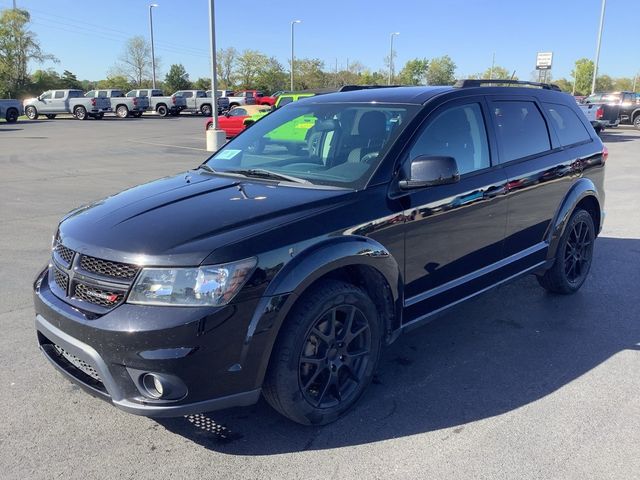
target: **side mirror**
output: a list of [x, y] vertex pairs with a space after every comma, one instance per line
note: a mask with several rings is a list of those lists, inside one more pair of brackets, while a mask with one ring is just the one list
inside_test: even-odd
[[456, 161], [453, 157], [443, 156], [431, 156], [421, 155], [411, 160], [409, 179], [400, 180], [399, 187], [404, 190], [457, 183], [460, 178], [459, 172]]

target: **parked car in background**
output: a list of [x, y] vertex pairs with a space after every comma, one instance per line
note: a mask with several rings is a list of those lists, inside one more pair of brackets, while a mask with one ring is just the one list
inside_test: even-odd
[[82, 90], [71, 89], [45, 91], [38, 97], [25, 100], [23, 103], [25, 114], [29, 119], [36, 119], [40, 115], [45, 115], [48, 119], [53, 119], [59, 114], [71, 113], [77, 119], [84, 120], [90, 117], [97, 119], [102, 119], [104, 114], [111, 111], [111, 104], [108, 98], [85, 98]]
[[213, 111], [213, 104], [212, 99], [205, 90], [181, 90], [174, 93], [174, 96], [184, 98], [186, 103], [186, 107], [183, 111], [192, 113], [201, 114], [207, 116], [211, 116]]
[[22, 103], [18, 100], [10, 99], [0, 99], [0, 119], [5, 119], [7, 123], [17, 123], [19, 116], [23, 115], [23, 107]]
[[[450, 87], [408, 87], [353, 91], [304, 100], [271, 112], [194, 169], [123, 191], [68, 213], [57, 226], [48, 255], [34, 281], [35, 337], [42, 353], [60, 373], [84, 390], [130, 413], [148, 416], [181, 416], [253, 404], [263, 396], [276, 411], [298, 423], [316, 426], [334, 421], [354, 407], [374, 378], [385, 347], [460, 303], [528, 274], [536, 275], [541, 287], [556, 294], [575, 294], [588, 279], [604, 217], [604, 177], [608, 151], [569, 96], [548, 86], [534, 90], [532, 82], [504, 81], [508, 88], [467, 80]], [[316, 119], [306, 147], [293, 151], [272, 144], [257, 154], [256, 145], [267, 136], [305, 116]], [[497, 345], [507, 340], [512, 333], [494, 323], [491, 331]], [[590, 290], [575, 300], [579, 305], [600, 292]], [[557, 298], [550, 297], [550, 309], [562, 318]], [[526, 334], [534, 338], [534, 324]]]
[[165, 117], [169, 115], [176, 116], [183, 110], [186, 108], [186, 101], [184, 98], [173, 95], [169, 96], [165, 96], [161, 90], [157, 89], [139, 89], [130, 91], [125, 95], [128, 97], [149, 97], [150, 109], [154, 111], [160, 116]]
[[619, 119], [619, 124], [631, 125], [640, 130], [640, 94], [635, 92], [625, 91], [619, 92], [595, 93], [585, 98], [585, 103], [599, 103], [618, 107]]
[[311, 97], [317, 94], [313, 92], [308, 92], [302, 91], [300, 92], [287, 92], [283, 93], [277, 97], [275, 105], [274, 104], [275, 108], [279, 108], [285, 105], [296, 101], [303, 98]]
[[[218, 124], [219, 128], [225, 131], [227, 138], [232, 138], [241, 132], [251, 124], [270, 112], [271, 108], [266, 105], [247, 105], [245, 106], [238, 106], [231, 109], [224, 114], [218, 117]], [[213, 129], [213, 119], [209, 118], [206, 123], [206, 129]]]
[[[238, 96], [234, 95], [233, 91], [229, 90], [218, 90], [218, 94], [219, 94], [221, 98], [227, 98], [229, 102], [229, 108], [245, 105], [254, 105], [256, 102], [254, 97], [250, 96]], [[207, 93], [210, 97], [212, 92], [208, 89]]]
[[616, 125], [618, 122], [618, 113], [619, 109], [616, 105], [598, 104], [579, 104], [578, 106], [591, 124], [595, 131], [599, 134], [607, 127]]
[[240, 90], [242, 91], [235, 92], [235, 96], [244, 96], [246, 97], [251, 96], [255, 99], [255, 103], [259, 105], [267, 105], [272, 106], [275, 104], [276, 100], [275, 96], [267, 96], [262, 92], [258, 90]]
[[110, 102], [111, 110], [120, 118], [126, 118], [130, 115], [134, 117], [139, 118], [143, 113], [149, 109], [150, 103], [148, 97], [126, 97], [124, 91], [117, 89], [98, 89], [86, 92], [85, 97], [92, 98], [107, 98]]

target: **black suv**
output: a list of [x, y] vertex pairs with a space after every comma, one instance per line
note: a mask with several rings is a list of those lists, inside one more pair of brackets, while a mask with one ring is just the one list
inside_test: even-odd
[[261, 393], [278, 412], [302, 424], [323, 424], [333, 420], [353, 406], [373, 377], [382, 349], [404, 332], [428, 321], [447, 308], [523, 274], [534, 273], [546, 290], [567, 295], [579, 289], [589, 273], [595, 240], [603, 222], [605, 148], [572, 98], [547, 85], [484, 86], [479, 81], [464, 81], [453, 87], [406, 87], [358, 90], [303, 99], [265, 116], [194, 170], [142, 185], [71, 212], [62, 220], [54, 237], [50, 262], [34, 283], [37, 337], [44, 355], [65, 375], [92, 393], [129, 412], [149, 416], [174, 416], [256, 403]]

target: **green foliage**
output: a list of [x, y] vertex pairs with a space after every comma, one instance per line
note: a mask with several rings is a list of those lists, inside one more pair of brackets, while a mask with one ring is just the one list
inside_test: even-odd
[[309, 59], [304, 58], [295, 60], [294, 81], [294, 89], [314, 89], [321, 88], [326, 86], [327, 76], [323, 70], [324, 68], [324, 62], [317, 58]]
[[28, 64], [33, 61], [41, 63], [46, 60], [58, 61], [55, 57], [43, 52], [35, 34], [28, 29], [30, 18], [28, 11], [19, 9], [5, 9], [0, 14], [0, 96], [18, 97], [30, 90], [29, 85], [30, 81], [27, 69]]
[[211, 79], [209, 78], [201, 77], [194, 81], [192, 85], [193, 89], [202, 90], [211, 90]]
[[288, 76], [283, 67], [274, 56], [266, 60], [266, 62], [256, 77], [255, 84], [255, 88], [265, 92], [271, 93], [276, 91], [285, 89], [287, 84]]
[[[484, 72], [475, 74], [470, 76], [470, 78], [481, 79], [511, 79], [513, 74], [513, 72], [501, 66], [495, 65], [494, 64], [493, 68], [489, 67]], [[514, 75], [513, 79], [517, 81], [518, 77]]]
[[398, 75], [397, 81], [401, 84], [406, 85], [422, 85], [426, 83], [427, 74], [429, 65], [429, 61], [425, 58], [420, 59], [416, 58], [406, 62], [404, 66]]
[[575, 67], [571, 73], [575, 83], [575, 95], [587, 95], [591, 93], [591, 87], [594, 70], [594, 62], [586, 58], [580, 58], [575, 63]]
[[49, 69], [45, 70], [37, 70], [30, 76], [30, 84], [27, 90], [31, 95], [38, 95], [45, 91], [53, 89], [63, 88], [60, 75], [54, 69]]
[[118, 89], [123, 90], [125, 93], [134, 88], [134, 87], [127, 77], [123, 75], [111, 75], [106, 78], [108, 79], [101, 80], [96, 83], [96, 88], [105, 88]]
[[234, 83], [235, 70], [238, 54], [237, 50], [230, 46], [229, 48], [218, 50], [216, 55], [217, 73], [219, 84], [219, 88], [224, 89], [231, 89]]
[[565, 78], [561, 78], [552, 82], [559, 87], [563, 92], [572, 93], [573, 89], [573, 83]]
[[191, 89], [191, 83], [189, 79], [189, 76], [182, 64], [174, 64], [171, 65], [168, 73], [166, 74], [164, 82], [164, 87], [168, 91], [164, 93], [170, 94], [179, 90]]
[[445, 55], [441, 57], [431, 59], [427, 72], [426, 77], [428, 85], [453, 85], [455, 82], [455, 73], [456, 65], [448, 55]]
[[61, 76], [60, 80], [60, 84], [62, 88], [71, 89], [82, 89], [82, 83], [77, 79], [76, 75], [69, 71], [68, 70], [64, 70]]
[[596, 91], [601, 92], [614, 91], [614, 81], [610, 76], [606, 75], [602, 75], [597, 77], [596, 82]]
[[[132, 84], [137, 87], [143, 87], [144, 83], [152, 77], [152, 72], [151, 49], [149, 42], [142, 36], [136, 36], [127, 40], [123, 51], [117, 63], [112, 70], [113, 75], [123, 76], [127, 77]], [[156, 57], [156, 70], [160, 59]]]
[[267, 66], [269, 60], [267, 56], [258, 51], [249, 49], [244, 51], [237, 59], [235, 72], [238, 80], [237, 85], [242, 89], [252, 88], [254, 86], [256, 79], [259, 75]]

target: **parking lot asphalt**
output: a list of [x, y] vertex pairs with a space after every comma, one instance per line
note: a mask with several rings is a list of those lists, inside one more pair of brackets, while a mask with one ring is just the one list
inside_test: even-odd
[[0, 287], [0, 479], [53, 478], [188, 478], [263, 479], [368, 478], [621, 479], [639, 478], [640, 459], [640, 132], [625, 127], [608, 131], [603, 137], [610, 151], [606, 176], [606, 221], [595, 249], [595, 259], [588, 281], [575, 296], [547, 295], [530, 276], [476, 298], [399, 340], [385, 352], [375, 381], [355, 410], [332, 425], [316, 428], [302, 427], [280, 417], [262, 400], [256, 406], [174, 419], [156, 420], [129, 415], [87, 395], [56, 373], [36, 348], [30, 282], [48, 259], [51, 236], [61, 216], [72, 208], [146, 181], [197, 166], [205, 158], [203, 117], [118, 119], [78, 121], [65, 118], [0, 125]]

